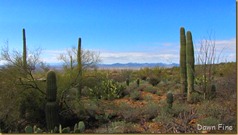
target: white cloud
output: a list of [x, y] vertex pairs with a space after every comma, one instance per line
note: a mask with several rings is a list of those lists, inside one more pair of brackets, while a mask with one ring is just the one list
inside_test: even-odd
[[[106, 50], [106, 48], [103, 49], [91, 50], [90, 51], [100, 52], [100, 58], [102, 59], [102, 63], [110, 64], [111, 63], [125, 63], [132, 62], [145, 63], [143, 62], [152, 63], [162, 62], [165, 63], [179, 63], [179, 50], [180, 48], [179, 43], [156, 43], [146, 46], [142, 46], [139, 48], [135, 48], [135, 51], [116, 51]], [[224, 40], [216, 40], [216, 49], [218, 53], [224, 48], [223, 52], [222, 53], [220, 62], [225, 61], [236, 61], [236, 40], [237, 39], [233, 38], [232, 39]], [[66, 53], [67, 49], [62, 49], [64, 50], [43, 50], [41, 54], [41, 56], [42, 60], [48, 63], [57, 63], [61, 62], [58, 59], [59, 55], [63, 53]]]
[[158, 63], [156, 62], [170, 63], [175, 62], [173, 63], [178, 63], [178, 55], [176, 54], [167, 54], [159, 53], [141, 52], [101, 52], [100, 55], [101, 53], [100, 57], [102, 58], [102, 63], [108, 63], [106, 64], [115, 63], [126, 63], [130, 62], [147, 63]]
[[[220, 62], [227, 62], [236, 61], [236, 39], [234, 38], [230, 38], [232, 39], [220, 40], [215, 40], [215, 47], [217, 58], [220, 54], [219, 61]], [[197, 48], [195, 50], [197, 53], [199, 50], [200, 43], [197, 43], [196, 46]]]

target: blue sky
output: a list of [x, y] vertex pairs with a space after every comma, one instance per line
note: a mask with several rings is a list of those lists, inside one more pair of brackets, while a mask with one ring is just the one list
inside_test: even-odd
[[5, 41], [9, 41], [9, 47], [20, 51], [22, 47], [22, 28], [26, 28], [27, 44], [28, 48], [32, 50], [39, 47], [43, 49], [41, 57], [45, 62], [50, 63], [58, 62], [57, 57], [67, 49], [77, 45], [78, 38], [82, 37], [82, 48], [88, 50], [99, 52], [103, 63], [152, 62], [179, 63], [179, 30], [182, 25], [186, 30], [190, 30], [193, 35], [194, 44], [198, 45], [200, 40], [208, 36], [210, 32], [214, 33], [218, 51], [225, 48], [223, 52], [224, 60], [231, 61], [236, 61], [236, 43], [235, 45], [236, 27], [235, 0], [99, 0], [70, 0], [66, 1], [60, 0], [42, 0], [38, 1], [26, 0], [0, 0], [0, 46], [5, 45]]

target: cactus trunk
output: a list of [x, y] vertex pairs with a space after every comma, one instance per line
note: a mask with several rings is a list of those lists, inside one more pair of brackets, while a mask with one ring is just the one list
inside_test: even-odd
[[59, 112], [58, 104], [55, 102], [47, 102], [46, 105], [45, 109], [46, 113], [46, 119], [47, 127], [48, 131], [50, 131], [54, 129], [56, 125], [57, 127], [59, 123], [58, 110]]
[[80, 98], [82, 86], [82, 61], [81, 46], [81, 38], [79, 38], [78, 41], [78, 48], [77, 57], [78, 67], [79, 77], [78, 75], [79, 79], [78, 78], [79, 82], [77, 83], [79, 83], [78, 88], [78, 95]]
[[187, 78], [186, 63], [186, 41], [185, 30], [182, 26], [180, 29], [180, 77], [181, 89], [181, 93], [185, 95], [187, 94]]
[[46, 91], [47, 97], [47, 102], [45, 108], [46, 119], [47, 127], [48, 131], [50, 131], [54, 129], [56, 125], [57, 127], [59, 123], [59, 118], [58, 113], [59, 109], [58, 105], [56, 101], [57, 90], [56, 79], [56, 75], [54, 71], [49, 71], [47, 74], [47, 81], [46, 79], [47, 87]]
[[186, 37], [187, 41], [186, 39], [186, 57], [187, 73], [187, 81], [188, 85], [187, 90], [187, 101], [190, 102], [191, 100], [191, 94], [194, 90], [194, 75], [195, 71], [194, 66], [194, 50], [193, 46], [192, 35], [190, 31], [188, 31]]
[[25, 29], [23, 29], [23, 67], [25, 71], [27, 68], [27, 59], [26, 61], [27, 57], [26, 46], [26, 40]]

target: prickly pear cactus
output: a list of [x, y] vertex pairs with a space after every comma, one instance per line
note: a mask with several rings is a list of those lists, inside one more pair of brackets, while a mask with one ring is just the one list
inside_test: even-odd
[[33, 129], [32, 126], [26, 126], [25, 129], [25, 133], [33, 133]]

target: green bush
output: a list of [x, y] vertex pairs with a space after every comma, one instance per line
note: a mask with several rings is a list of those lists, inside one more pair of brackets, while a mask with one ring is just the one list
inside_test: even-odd
[[142, 118], [143, 110], [142, 108], [137, 107], [133, 107], [129, 105], [127, 104], [129, 103], [123, 102], [118, 106], [117, 110], [118, 108], [118, 114], [122, 115], [119, 117], [121, 117], [127, 122], [136, 122], [140, 121], [140, 118]]
[[46, 102], [45, 98], [38, 92], [36, 91], [31, 90], [29, 91], [24, 91], [26, 92], [22, 93], [22, 96], [20, 100], [20, 105], [19, 110], [20, 114], [20, 118], [22, 118], [28, 121], [29, 122], [35, 123], [36, 122], [41, 124], [45, 123], [44, 122], [45, 117], [44, 106]]
[[202, 125], [211, 126], [216, 126], [222, 122], [218, 119], [213, 117], [206, 117], [208, 118], [200, 119], [199, 118], [198, 124]]
[[157, 90], [157, 88], [153, 86], [149, 85], [150, 86], [145, 87], [144, 91], [151, 92], [149, 93], [156, 94]]
[[130, 98], [134, 100], [140, 100], [141, 99], [141, 95], [140, 91], [136, 90], [134, 90], [130, 92]]
[[160, 107], [158, 112], [159, 112], [158, 116], [151, 121], [153, 121], [164, 125], [167, 124], [171, 123], [173, 119], [173, 115], [167, 107], [168, 106], [162, 106], [164, 107]]
[[193, 92], [191, 95], [191, 103], [197, 103], [202, 101], [203, 99], [203, 95], [200, 94], [196, 92]]
[[158, 116], [159, 109], [160, 107], [158, 103], [152, 102], [148, 102], [148, 104], [142, 108], [144, 117], [148, 120], [151, 119], [156, 118], [154, 117]]
[[158, 78], [153, 76], [149, 78], [149, 82], [152, 86], [156, 86], [158, 83], [159, 85], [160, 79]]
[[198, 107], [198, 114], [203, 115], [210, 116], [215, 118], [220, 119], [224, 117], [226, 113], [227, 107], [222, 106], [224, 107], [222, 107], [220, 103], [217, 103], [213, 101], [206, 101], [202, 102], [201, 106]]

